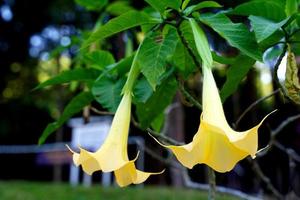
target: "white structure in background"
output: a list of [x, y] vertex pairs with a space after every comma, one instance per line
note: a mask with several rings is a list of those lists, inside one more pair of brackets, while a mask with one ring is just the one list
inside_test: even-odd
[[[97, 150], [103, 143], [109, 131], [111, 125], [112, 119], [111, 117], [90, 117], [89, 123], [85, 124], [82, 118], [74, 118], [70, 120], [68, 124], [72, 129], [72, 136], [70, 145], [73, 150], [79, 152], [78, 146], [79, 146], [85, 149], [93, 152]], [[137, 162], [137, 168], [143, 171], [144, 165], [144, 139], [140, 137], [129, 137], [128, 144], [135, 144], [139, 152], [139, 158]], [[80, 178], [80, 168], [77, 167], [72, 163], [70, 167], [70, 173], [69, 180], [72, 185], [78, 185]], [[102, 173], [102, 185], [107, 186], [111, 185], [111, 173]], [[83, 176], [83, 184], [86, 186], [90, 186], [92, 182], [92, 177], [84, 173]]]

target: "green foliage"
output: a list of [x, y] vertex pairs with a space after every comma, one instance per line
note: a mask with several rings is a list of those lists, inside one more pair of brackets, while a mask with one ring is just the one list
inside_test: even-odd
[[153, 91], [150, 84], [149, 83], [145, 78], [140, 79], [142, 80], [138, 80], [134, 89], [134, 97], [137, 102], [141, 102], [144, 103], [152, 96], [153, 92]]
[[86, 63], [92, 68], [99, 69], [97, 70], [102, 70], [109, 65], [114, 64], [115, 62], [115, 60], [113, 56], [110, 52], [101, 50], [97, 50], [86, 54], [85, 57]]
[[172, 58], [171, 57], [170, 61], [174, 67], [175, 66], [178, 69], [179, 73], [183, 75], [183, 76], [187, 78], [196, 68], [196, 64], [194, 63], [193, 59], [186, 48], [181, 41], [182, 40], [179, 40], [176, 47], [175, 51]]
[[231, 95], [237, 90], [239, 84], [247, 74], [248, 72], [254, 64], [255, 62], [255, 60], [247, 56], [243, 55], [239, 55], [229, 68], [229, 70], [227, 72], [226, 81], [223, 86], [220, 92], [220, 95], [223, 102]]
[[103, 76], [98, 79], [95, 82], [92, 88], [92, 93], [96, 101], [100, 103], [104, 108], [106, 108], [111, 112], [115, 112], [121, 100], [121, 93], [123, 86], [125, 82], [125, 79], [121, 79], [117, 80], [113, 78]]
[[107, 12], [113, 15], [118, 16], [129, 11], [133, 11], [134, 9], [134, 8], [130, 6], [128, 1], [117, 1], [115, 2], [114, 2], [108, 5], [106, 9]]
[[62, 114], [59, 119], [55, 122], [48, 124], [38, 141], [39, 144], [43, 144], [48, 137], [55, 131], [59, 128], [70, 118], [75, 114], [81, 111], [85, 106], [90, 104], [93, 100], [94, 99], [93, 95], [89, 92], [81, 92], [81, 93], [74, 97], [68, 104], [64, 110]]
[[168, 8], [172, 8], [176, 10], [180, 10], [179, 9], [181, 5], [181, 0], [144, 0], [155, 9], [161, 13], [164, 13], [165, 9]]
[[174, 77], [172, 76], [171, 76], [162, 81], [161, 85], [158, 86], [158, 87], [151, 97], [144, 103], [138, 103], [136, 112], [137, 112], [138, 119], [142, 127], [145, 128], [149, 127], [152, 122], [157, 118], [172, 101], [177, 89], [177, 83]]
[[231, 14], [247, 16], [253, 15], [256, 16], [260, 16], [273, 21], [278, 22], [283, 20], [287, 17], [286, 16], [284, 9], [285, 5], [280, 1], [270, 0], [254, 0], [256, 1], [251, 1], [241, 4], [235, 8], [234, 9], [231, 13]]
[[86, 9], [95, 11], [100, 10], [105, 6], [107, 5], [108, 1], [109, 0], [75, 0], [77, 4], [78, 4], [86, 8]]
[[158, 22], [158, 21], [151, 18], [146, 14], [142, 12], [136, 11], [130, 11], [112, 19], [107, 23], [104, 25], [97, 28], [85, 42], [84, 41], [83, 48], [84, 48], [88, 46], [92, 43], [97, 41], [102, 40], [119, 32], [138, 26], [145, 24], [154, 24]]
[[223, 7], [220, 4], [214, 1], [205, 1], [198, 3], [198, 4], [187, 7], [183, 12], [185, 15], [189, 15], [193, 12], [204, 8], [218, 8]]
[[290, 16], [298, 12], [298, 0], [286, 0], [285, 12], [287, 16]]
[[175, 50], [177, 43], [179, 39], [175, 28], [169, 27], [165, 27], [164, 33], [154, 32], [150, 33], [145, 39], [142, 44], [139, 51], [138, 59], [137, 61], [139, 65], [142, 72], [147, 79], [154, 91], [157, 83], [161, 76], [166, 70], [166, 65], [168, 60], [173, 54]]
[[99, 76], [99, 70], [82, 68], [78, 68], [66, 71], [65, 71], [40, 84], [34, 89], [34, 90], [43, 88], [48, 86], [66, 83], [68, 83], [72, 81], [92, 81]]
[[259, 49], [253, 33], [249, 31], [245, 25], [240, 23], [232, 23], [230, 19], [225, 15], [221, 13], [222, 14], [208, 14], [202, 15], [200, 16], [200, 20], [204, 23], [209, 26], [214, 30], [221, 36], [227, 40], [230, 45], [239, 49], [240, 51], [256, 60], [262, 60], [262, 53]]
[[251, 22], [251, 25], [254, 31], [258, 42], [260, 42], [267, 38], [277, 31], [284, 25], [288, 22], [289, 18], [286, 19], [277, 23], [271, 21], [267, 19], [260, 17], [251, 15], [249, 18]]

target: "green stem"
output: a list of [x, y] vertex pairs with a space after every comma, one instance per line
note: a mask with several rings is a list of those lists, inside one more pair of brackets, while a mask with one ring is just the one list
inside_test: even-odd
[[216, 198], [216, 186], [215, 173], [213, 169], [209, 167], [208, 166], [208, 170], [209, 184], [209, 200], [215, 200]]
[[122, 93], [131, 92], [132, 92], [134, 83], [138, 76], [140, 72], [140, 69], [137, 63], [137, 59], [139, 51], [141, 45], [140, 45], [134, 57], [129, 73], [125, 84], [123, 88]]

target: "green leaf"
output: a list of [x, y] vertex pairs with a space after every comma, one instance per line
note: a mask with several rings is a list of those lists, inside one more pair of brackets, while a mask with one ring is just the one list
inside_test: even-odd
[[213, 60], [219, 63], [224, 64], [230, 65], [231, 64], [235, 61], [235, 58], [233, 58], [221, 56], [214, 52], [212, 52]]
[[134, 10], [134, 8], [130, 6], [128, 1], [116, 1], [118, 2], [114, 2], [108, 5], [106, 9], [107, 12], [113, 15], [118, 16], [126, 12]]
[[232, 23], [232, 22], [226, 15], [222, 14], [208, 14], [204, 15], [204, 14], [200, 16], [200, 20], [204, 23], [209, 26], [225, 39], [227, 40], [230, 45], [237, 48], [242, 52], [250, 57], [260, 61], [262, 60], [262, 53], [259, 49], [253, 33], [249, 31], [245, 25], [240, 23]]
[[84, 48], [88, 46], [92, 43], [97, 41], [102, 40], [119, 32], [138, 26], [145, 24], [152, 24], [158, 23], [158, 21], [151, 18], [146, 14], [142, 12], [134, 11], [130, 11], [121, 15], [110, 20], [109, 22], [102, 26], [98, 27], [84, 43], [82, 47]]
[[183, 12], [184, 14], [188, 16], [189, 15], [193, 12], [204, 8], [218, 8], [223, 7], [220, 4], [214, 1], [205, 1], [198, 3], [198, 4], [187, 7]]
[[99, 75], [99, 70], [82, 68], [77, 68], [71, 70], [65, 71], [50, 79], [38, 85], [34, 90], [40, 89], [48, 86], [66, 83], [68, 83], [72, 81], [90, 81], [96, 79]]
[[188, 51], [182, 43], [183, 42], [179, 41], [176, 47], [175, 52], [170, 60], [171, 60], [170, 62], [175, 66], [184, 77], [188, 77], [196, 68], [196, 64], [194, 63], [193, 59], [190, 55]]
[[137, 81], [135, 85], [133, 93], [134, 93], [134, 97], [137, 102], [141, 102], [144, 103], [150, 98], [153, 93], [153, 91], [150, 84], [149, 83], [145, 78], [141, 78], [143, 79]]
[[144, 0], [155, 9], [161, 13], [163, 13], [164, 12], [166, 8], [172, 8], [176, 10], [180, 10], [179, 9], [181, 5], [181, 0]]
[[121, 100], [121, 92], [124, 85], [125, 81], [124, 79], [115, 80], [115, 79], [103, 76], [102, 77], [95, 81], [95, 82], [92, 88], [92, 93], [94, 96], [95, 100], [99, 103], [105, 108], [109, 110], [111, 112], [115, 112]]
[[88, 62], [86, 63], [92, 66], [90, 67], [97, 69], [102, 70], [109, 65], [115, 63], [115, 60], [111, 53], [107, 51], [101, 50], [98, 50], [91, 52], [85, 55], [85, 60]]
[[260, 42], [267, 38], [277, 31], [278, 30], [284, 25], [286, 24], [289, 19], [289, 18], [286, 19], [280, 22], [276, 23], [264, 18], [256, 16], [250, 16], [249, 18], [256, 37], [258, 42]]
[[151, 127], [155, 130], [153, 131], [160, 132], [164, 124], [165, 120], [165, 115], [163, 111], [162, 113], [161, 113], [152, 121], [151, 126]]
[[96, 10], [94, 11], [101, 10], [108, 2], [108, 0], [75, 0], [77, 4], [78, 4], [84, 7], [88, 10]]
[[189, 19], [189, 22], [192, 29], [195, 42], [198, 53], [200, 56], [205, 66], [210, 67], [212, 66], [213, 62], [212, 56], [208, 42], [206, 35], [196, 22], [193, 18]]
[[79, 94], [72, 99], [65, 108], [60, 118], [55, 122], [48, 124], [48, 125], [44, 130], [40, 138], [39, 139], [38, 144], [43, 144], [48, 137], [55, 131], [59, 128], [70, 118], [75, 114], [81, 111], [86, 105], [90, 104], [93, 100], [94, 99], [92, 94], [89, 92], [83, 92]]
[[220, 92], [220, 95], [223, 103], [231, 94], [233, 94], [237, 89], [239, 84], [247, 74], [253, 65], [254, 65], [255, 62], [256, 61], [251, 58], [247, 56], [243, 55], [239, 55], [236, 59], [234, 63], [230, 66], [227, 72], [226, 81], [223, 86]]
[[289, 16], [293, 15], [293, 14], [298, 12], [298, 1], [296, 0], [286, 0], [286, 4], [285, 11], [286, 15]]
[[[188, 21], [186, 20], [184, 20], [179, 27], [181, 36], [183, 37], [189, 48], [193, 50], [193, 52], [197, 52], [196, 44], [195, 43], [192, 29]], [[195, 53], [194, 55], [199, 62], [200, 63], [201, 63], [201, 59], [199, 54]]]
[[138, 119], [142, 127], [145, 128], [149, 127], [152, 122], [162, 113], [163, 113], [165, 108], [171, 103], [176, 92], [177, 87], [177, 83], [175, 78], [171, 76], [163, 81], [157, 88], [157, 89], [149, 99], [144, 103], [138, 103], [136, 108], [137, 108], [136, 112], [137, 112]]
[[251, 1], [241, 4], [235, 8], [234, 9], [231, 13], [231, 14], [247, 16], [251, 15], [260, 16], [277, 22], [280, 21], [284, 20], [286, 17], [284, 10], [284, 5], [277, 1], [265, 0], [254, 0], [256, 1]]
[[161, 75], [165, 72], [166, 68], [166, 63], [168, 59], [172, 56], [175, 50], [177, 43], [179, 39], [175, 28], [167, 26], [163, 31], [167, 33], [153, 32], [145, 38], [140, 48], [138, 56], [137, 61], [141, 69], [141, 71], [147, 79], [154, 90]]

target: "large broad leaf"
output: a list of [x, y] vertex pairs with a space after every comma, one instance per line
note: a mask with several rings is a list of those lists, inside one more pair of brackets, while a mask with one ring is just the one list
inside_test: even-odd
[[254, 65], [255, 62], [256, 61], [251, 58], [247, 56], [243, 55], [239, 55], [236, 59], [234, 63], [231, 65], [230, 66], [227, 72], [226, 81], [223, 86], [220, 92], [220, 95], [223, 102], [232, 94], [237, 90], [238, 86], [243, 79], [247, 74], [253, 65]]
[[107, 12], [113, 15], [118, 16], [126, 12], [134, 10], [134, 8], [130, 6], [128, 1], [118, 1], [114, 2], [108, 5], [106, 9]]
[[66, 71], [65, 71], [50, 79], [38, 85], [34, 90], [43, 88], [48, 86], [66, 83], [68, 83], [72, 81], [88, 81], [95, 80], [99, 75], [99, 70], [82, 68], [76, 68], [78, 69], [74, 69]]
[[232, 14], [248, 16], [250, 15], [261, 16], [268, 19], [278, 22], [284, 20], [286, 17], [284, 7], [286, 6], [279, 1], [271, 0], [254, 0], [256, 1], [251, 1], [241, 4], [235, 8], [234, 9], [231, 13]]
[[179, 9], [181, 5], [181, 0], [144, 0], [148, 3], [155, 9], [161, 13], [163, 13], [164, 12], [166, 8], [172, 8], [176, 10], [180, 10]]
[[100, 103], [103, 107], [108, 109], [111, 112], [115, 112], [121, 100], [121, 92], [124, 85], [125, 81], [124, 79], [115, 80], [114, 78], [110, 78], [104, 76], [95, 81], [95, 82], [92, 88], [92, 93], [94, 96], [96, 101]]
[[198, 3], [198, 4], [187, 7], [183, 12], [185, 15], [188, 15], [195, 11], [205, 8], [218, 8], [223, 7], [220, 4], [214, 1], [205, 1]]
[[122, 31], [138, 26], [145, 24], [158, 23], [158, 21], [151, 18], [146, 14], [142, 12], [134, 11], [130, 11], [121, 15], [110, 20], [109, 22], [102, 26], [98, 27], [84, 43], [83, 48], [87, 47], [87, 46], [96, 41], [102, 40], [110, 36]]
[[141, 102], [144, 103], [150, 98], [153, 93], [153, 91], [150, 84], [149, 83], [145, 78], [141, 78], [143, 79], [136, 81], [136, 82], [133, 93], [134, 93], [134, 98], [137, 102]]
[[65, 108], [60, 118], [55, 122], [49, 124], [43, 132], [38, 142], [39, 144], [43, 144], [45, 141], [50, 135], [51, 134], [59, 128], [70, 118], [75, 114], [82, 110], [85, 106], [91, 103], [94, 98], [92, 94], [89, 92], [82, 92], [73, 98]]
[[196, 64], [194, 63], [193, 59], [190, 55], [188, 51], [182, 43], [183, 42], [179, 41], [176, 47], [175, 52], [170, 60], [170, 61], [179, 71], [183, 76], [187, 78], [196, 68]]
[[[197, 52], [197, 50], [194, 38], [192, 29], [188, 21], [186, 20], [185, 20], [180, 24], [180, 28], [179, 26], [181, 37], [185, 38], [184, 39], [184, 41], [188, 47], [189, 48], [193, 51], [191, 52]], [[201, 59], [199, 54], [195, 53], [194, 55], [199, 63], [201, 62]]]
[[289, 16], [293, 15], [293, 14], [298, 12], [298, 0], [286, 0], [285, 12], [287, 16]]
[[165, 32], [167, 33], [153, 32], [145, 38], [140, 48], [137, 60], [142, 72], [145, 76], [154, 90], [160, 77], [166, 70], [166, 63], [168, 59], [172, 56], [175, 50], [178, 40], [179, 40], [176, 29], [172, 27], [166, 27]]
[[227, 40], [230, 45], [237, 48], [242, 52], [250, 57], [251, 57], [257, 60], [262, 60], [262, 53], [259, 49], [253, 33], [249, 31], [245, 25], [240, 23], [232, 23], [232, 22], [226, 15], [222, 14], [205, 14], [207, 15], [202, 15], [200, 16], [200, 20], [204, 23], [209, 26], [214, 30], [220, 35]]
[[101, 10], [101, 8], [103, 8], [108, 2], [108, 0], [75, 0], [77, 4], [78, 4], [84, 7], [89, 10]]
[[277, 31], [284, 25], [286, 24], [289, 19], [289, 18], [277, 23], [274, 22], [261, 17], [255, 16], [250, 16], [249, 18], [251, 22], [251, 25], [254, 31], [258, 42], [260, 42], [267, 38]]
[[102, 70], [109, 65], [115, 63], [115, 60], [111, 53], [107, 51], [102, 50], [98, 50], [96, 51], [95, 51], [88, 53], [85, 55], [85, 59], [88, 65], [90, 65], [90, 67], [95, 68], [101, 70]]
[[145, 128], [149, 127], [152, 122], [157, 118], [172, 101], [175, 94], [176, 93], [177, 85], [176, 79], [174, 77], [170, 77], [166, 79], [165, 79], [149, 99], [144, 103], [138, 103], [136, 112], [137, 112], [138, 119], [142, 127]]

